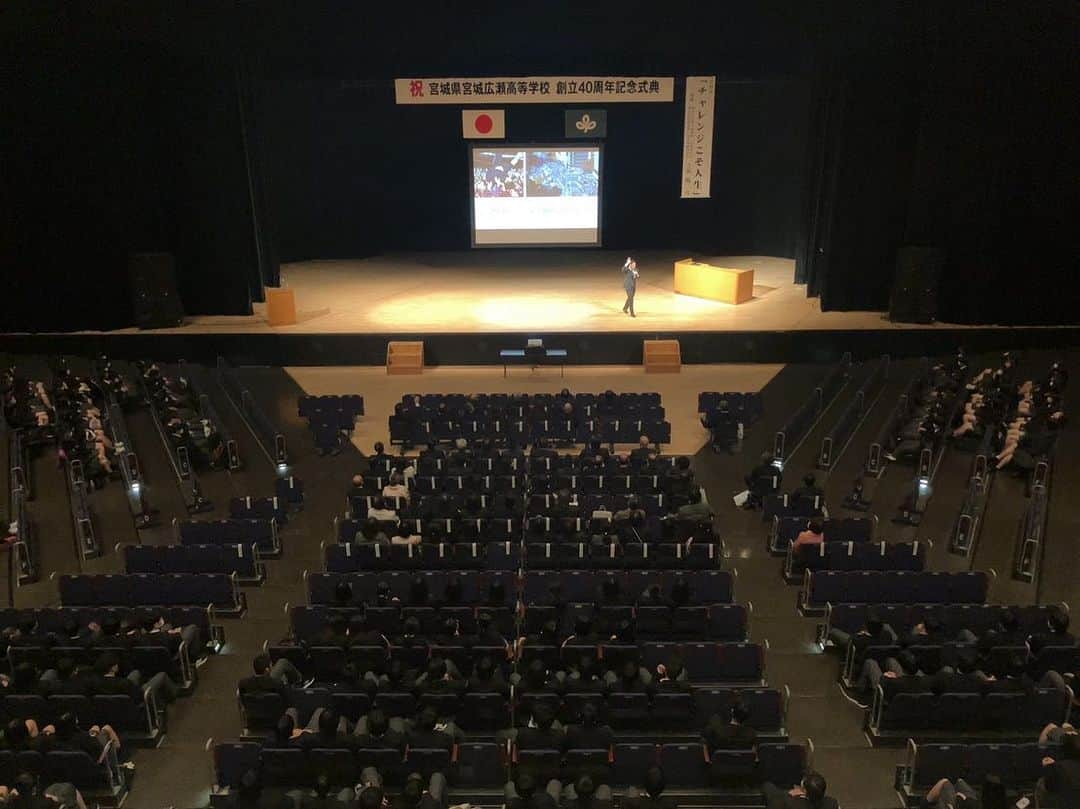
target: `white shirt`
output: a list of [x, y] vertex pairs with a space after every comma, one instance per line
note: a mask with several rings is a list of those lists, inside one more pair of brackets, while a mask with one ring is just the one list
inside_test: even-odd
[[382, 491], [382, 495], [385, 497], [395, 497], [407, 499], [409, 498], [409, 491], [407, 486], [403, 484], [388, 484]]
[[368, 511], [367, 516], [378, 521], [390, 521], [397, 522], [398, 518], [395, 511], [388, 509], [372, 509]]

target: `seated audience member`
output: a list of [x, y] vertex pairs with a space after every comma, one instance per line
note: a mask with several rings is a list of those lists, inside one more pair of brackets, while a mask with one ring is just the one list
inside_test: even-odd
[[390, 544], [390, 540], [382, 529], [379, 521], [371, 516], [369, 511], [369, 516], [360, 523], [359, 529], [355, 535], [354, 540], [354, 544], [359, 545], [381, 545], [386, 546]]
[[849, 644], [855, 644], [856, 649], [860, 651], [870, 646], [879, 645], [885, 646], [894, 644], [897, 640], [896, 633], [890, 625], [884, 622], [876, 611], [868, 611], [863, 626], [852, 635], [838, 628], [830, 628], [828, 639], [839, 648], [846, 650]]
[[70, 712], [64, 712], [54, 721], [52, 733], [46, 734], [43, 739], [43, 751], [52, 750], [83, 751], [96, 761], [101, 758], [107, 745], [111, 743], [119, 755], [121, 748], [121, 741], [113, 728], [107, 724], [99, 725], [95, 724], [85, 731], [79, 729], [76, 717]]
[[95, 673], [94, 688], [97, 693], [110, 694], [126, 694], [140, 704], [143, 700], [143, 693], [148, 690], [162, 705], [174, 701], [179, 692], [179, 687], [174, 683], [166, 672], [158, 672], [144, 683], [141, 673], [137, 670], [130, 671], [126, 677], [119, 674], [120, 661], [114, 653], [106, 652], [100, 656], [95, 664]]
[[652, 765], [645, 772], [641, 789], [633, 786], [628, 788], [621, 805], [629, 809], [677, 809], [677, 803], [675, 799], [663, 794], [666, 787], [666, 781], [663, 770], [657, 765]]
[[800, 548], [813, 545], [821, 545], [824, 541], [823, 528], [820, 520], [812, 520], [808, 522], [806, 529], [799, 533], [792, 545], [793, 552]]
[[703, 490], [699, 487], [691, 487], [688, 496], [689, 502], [685, 505], [679, 507], [676, 512], [678, 517], [682, 518], [700, 520], [711, 520], [714, 516], [714, 512], [707, 502], [704, 501]]
[[[300, 735], [296, 739], [296, 745], [302, 749], [355, 747], [355, 736], [349, 734], [348, 721], [344, 716], [339, 717], [336, 711], [329, 707], [319, 707], [314, 710], [307, 724]], [[291, 707], [288, 711], [295, 711]]]
[[639, 437], [638, 445], [630, 454], [630, 461], [632, 465], [640, 468], [649, 466], [656, 457], [656, 451], [650, 446], [651, 442], [648, 436], [643, 435]]
[[803, 485], [797, 488], [792, 492], [791, 499], [795, 501], [813, 502], [817, 498], [819, 503], [823, 501], [824, 495], [823, 489], [817, 485], [816, 477], [812, 472], [803, 477]]
[[732, 706], [727, 720], [718, 715], [711, 717], [703, 733], [703, 739], [711, 758], [710, 781], [713, 785], [729, 787], [743, 786], [755, 781], [756, 763], [727, 759], [718, 753], [734, 750], [756, 750], [757, 738], [755, 730], [747, 724], [750, 714], [745, 704], [739, 699]]
[[373, 446], [374, 452], [368, 459], [369, 467], [375, 474], [380, 475], [386, 472], [392, 459], [385, 451], [384, 443], [380, 442], [376, 442]]
[[754, 509], [761, 507], [766, 496], [779, 490], [782, 480], [782, 472], [774, 463], [774, 458], [771, 453], [765, 452], [760, 456], [759, 463], [744, 477], [749, 496], [743, 508]]
[[1050, 805], [1064, 807], [1080, 807], [1080, 736], [1073, 734], [1064, 737], [1059, 750], [1052, 755], [1045, 756], [1042, 760], [1042, 777], [1036, 793], [1036, 806]]
[[966, 807], [977, 809], [981, 806], [976, 791], [962, 778], [953, 783], [949, 779], [943, 778], [936, 782], [926, 794], [923, 799], [921, 806], [925, 809], [962, 809]]
[[593, 776], [587, 773], [580, 773], [574, 782], [563, 787], [560, 781], [549, 782], [549, 791], [561, 793], [561, 803], [562, 809], [609, 809], [613, 804], [612, 792], [609, 786], [603, 783], [597, 783]]
[[373, 507], [368, 510], [368, 518], [381, 522], [393, 522], [395, 523], [399, 521], [396, 511], [392, 508], [385, 498], [381, 496], [374, 499]]
[[803, 778], [800, 785], [790, 790], [784, 790], [767, 781], [764, 785], [763, 791], [766, 802], [767, 809], [838, 809], [838, 804], [836, 800], [826, 795], [827, 783], [822, 775], [814, 771], [809, 771]]
[[610, 692], [619, 693], [638, 693], [653, 694], [652, 678], [650, 673], [633, 661], [627, 660], [622, 665], [619, 672], [609, 670], [604, 676], [604, 680]]
[[411, 729], [409, 729], [406, 735], [408, 746], [415, 749], [442, 749], [449, 750], [454, 746], [455, 740], [453, 734], [446, 732], [446, 725], [438, 725], [438, 718], [434, 709], [426, 707], [418, 715]]
[[1052, 606], [1048, 613], [1046, 630], [1035, 635], [1041, 639], [1043, 647], [1064, 647], [1076, 645], [1076, 637], [1069, 632], [1070, 619], [1069, 614], [1057, 606]]
[[403, 751], [406, 744], [406, 733], [394, 729], [389, 719], [381, 708], [376, 707], [371, 709], [365, 717], [361, 717], [354, 729], [357, 749], [390, 749]]
[[515, 780], [507, 783], [504, 788], [504, 809], [558, 809], [561, 796], [555, 781], [549, 784], [550, 789], [538, 790], [536, 780], [533, 774], [524, 768], [519, 768]]
[[502, 672], [490, 655], [484, 655], [476, 662], [472, 673], [467, 680], [466, 692], [471, 693], [497, 693], [503, 696], [508, 696], [510, 687]]
[[254, 658], [253, 665], [254, 674], [239, 681], [238, 690], [240, 695], [254, 694], [275, 693], [288, 700], [290, 693], [290, 687], [299, 686], [303, 683], [303, 678], [300, 672], [289, 660], [282, 658], [272, 665], [270, 656], [266, 654], [259, 654]]
[[564, 749], [565, 731], [556, 724], [554, 714], [550, 706], [544, 702], [538, 702], [533, 705], [531, 721], [528, 725], [517, 730], [515, 744], [518, 749], [527, 750], [543, 749], [548, 750], [560, 750]]
[[409, 490], [405, 482], [403, 475], [398, 471], [394, 471], [390, 476], [388, 484], [383, 489], [382, 496], [386, 498], [400, 498], [407, 501], [410, 495]]
[[423, 775], [414, 772], [408, 775], [400, 793], [390, 804], [390, 809], [443, 809], [447, 806], [446, 789], [446, 777], [440, 772], [432, 773], [425, 788]]
[[591, 701], [585, 703], [581, 708], [580, 724], [570, 725], [565, 732], [564, 745], [565, 750], [583, 749], [592, 750], [611, 749], [615, 741], [612, 729], [608, 726], [601, 723], [598, 706]]
[[346, 496], [363, 496], [366, 494], [364, 484], [364, 477], [359, 474], [355, 474], [351, 479], [351, 483]]

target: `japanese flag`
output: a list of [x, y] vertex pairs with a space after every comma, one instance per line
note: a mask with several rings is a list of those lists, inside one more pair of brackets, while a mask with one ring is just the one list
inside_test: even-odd
[[462, 119], [463, 137], [467, 139], [500, 138], [505, 138], [505, 110], [495, 110], [462, 110]]

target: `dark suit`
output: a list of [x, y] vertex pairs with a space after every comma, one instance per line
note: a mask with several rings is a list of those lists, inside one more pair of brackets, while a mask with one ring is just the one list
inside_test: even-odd
[[623, 286], [627, 296], [622, 312], [634, 315], [634, 297], [636, 293], [636, 285], [637, 275], [636, 271], [630, 269], [629, 266], [623, 266], [624, 279]]
[[[779, 788], [769, 782], [762, 787], [768, 809], [812, 809], [810, 802], [804, 797], [798, 797], [790, 795], [788, 790]], [[833, 798], [825, 796], [816, 809], [838, 809], [838, 802]]]

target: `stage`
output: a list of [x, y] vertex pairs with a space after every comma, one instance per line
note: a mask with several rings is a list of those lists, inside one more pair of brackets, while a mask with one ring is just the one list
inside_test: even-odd
[[[105, 332], [0, 336], [0, 350], [20, 352], [94, 353], [126, 358], [147, 357], [211, 361], [220, 354], [239, 364], [280, 365], [384, 365], [388, 339], [423, 339], [427, 365], [497, 365], [499, 349], [523, 347], [526, 337], [543, 337], [547, 346], [567, 349], [569, 365], [640, 364], [643, 338], [679, 338], [684, 363], [832, 361], [848, 350], [858, 359], [887, 353], [900, 356], [948, 353], [960, 343], [973, 350], [1076, 345], [1080, 342], [1080, 329], [1069, 327], [1014, 327], [892, 324], [882, 312], [822, 312], [817, 298], [806, 298], [805, 286], [795, 284], [793, 260], [761, 256], [716, 256], [685, 250], [635, 252], [640, 272], [635, 319], [623, 313], [622, 264], [626, 253], [608, 250], [534, 250], [492, 249], [455, 252], [399, 253], [354, 260], [300, 262], [281, 266], [282, 283], [296, 293], [297, 324], [271, 328], [259, 303], [251, 316], [189, 316], [182, 327], [143, 331], [131, 328]], [[753, 298], [739, 306], [676, 294], [673, 289], [673, 261], [691, 256], [724, 267], [755, 270]]]

